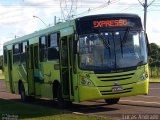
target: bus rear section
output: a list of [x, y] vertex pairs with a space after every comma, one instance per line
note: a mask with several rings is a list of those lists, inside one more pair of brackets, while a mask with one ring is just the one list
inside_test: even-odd
[[77, 19], [76, 25], [79, 37], [78, 44], [78, 53], [79, 85], [80, 83], [79, 90], [79, 95], [80, 101], [98, 99], [105, 99], [107, 103], [117, 103], [120, 97], [124, 97], [137, 95], [144, 94], [148, 94], [148, 85], [149, 77], [147, 59], [147, 41], [142, 27], [141, 20], [137, 15], [127, 14], [111, 14], [107, 15], [101, 15], [84, 17]]

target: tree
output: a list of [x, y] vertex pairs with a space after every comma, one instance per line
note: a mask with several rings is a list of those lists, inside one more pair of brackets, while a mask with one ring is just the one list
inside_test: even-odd
[[159, 76], [160, 62], [160, 48], [156, 43], [152, 43], [148, 46], [150, 47], [149, 59], [148, 63], [149, 62], [151, 77], [155, 76], [153, 75], [153, 71], [157, 72], [156, 73], [156, 76]]
[[149, 59], [149, 63], [152, 63], [160, 61], [160, 48], [156, 43], [152, 43], [148, 46], [150, 47]]

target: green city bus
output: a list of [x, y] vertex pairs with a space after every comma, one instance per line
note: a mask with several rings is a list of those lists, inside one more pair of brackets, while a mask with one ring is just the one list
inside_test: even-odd
[[142, 26], [141, 20], [139, 16], [134, 14], [103, 14], [101, 15], [94, 15], [86, 16], [63, 22], [28, 35], [14, 39], [5, 43], [3, 47], [4, 51], [4, 71], [7, 90], [12, 93], [20, 94], [22, 101], [26, 101], [29, 97], [38, 98], [45, 98], [52, 99], [56, 101], [83, 102], [81, 101], [104, 99], [107, 104], [116, 104], [121, 97], [134, 96], [148, 93], [148, 89], [149, 75], [147, 59], [148, 59], [147, 52], [148, 40]]

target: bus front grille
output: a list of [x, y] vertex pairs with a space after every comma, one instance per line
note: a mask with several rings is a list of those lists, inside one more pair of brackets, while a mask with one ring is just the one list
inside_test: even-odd
[[96, 74], [97, 78], [96, 85], [96, 87], [104, 87], [102, 88], [107, 87], [109, 87], [118, 86], [116, 85], [120, 86], [124, 86], [128, 85], [132, 86], [131, 85], [136, 83], [137, 80], [136, 79], [132, 79], [135, 73], [135, 71], [132, 71], [128, 72], [124, 72], [120, 74], [121, 73], [109, 74]]
[[132, 76], [135, 74], [133, 73], [127, 73], [129, 74], [116, 75], [117, 74], [110, 75], [106, 75], [108, 74], [101, 76], [103, 75], [97, 75], [97, 79], [98, 78], [102, 81], [115, 81], [124, 80], [132, 78]]
[[133, 88], [126, 88], [122, 90], [123, 91], [112, 92], [112, 90], [107, 90], [101, 91], [99, 92], [103, 95], [109, 95], [120, 94], [127, 93], [131, 92]]

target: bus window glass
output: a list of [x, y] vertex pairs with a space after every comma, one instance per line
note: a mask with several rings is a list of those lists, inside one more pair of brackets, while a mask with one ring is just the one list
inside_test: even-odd
[[49, 47], [57, 47], [57, 33], [53, 33], [55, 34], [51, 34], [50, 37], [50, 41], [49, 44], [50, 42]]
[[140, 37], [140, 48], [141, 48], [143, 49], [140, 49], [141, 55], [142, 56], [141, 60], [145, 63], [147, 62], [147, 56], [146, 58], [147, 54], [147, 44], [145, 38], [145, 33], [143, 32], [141, 32]]
[[2, 49], [4, 49], [3, 53], [4, 51], [4, 64], [7, 64], [7, 49], [5, 47]]
[[112, 38], [112, 37], [111, 33], [103, 33], [100, 35], [96, 34], [92, 34], [86, 35], [80, 37], [79, 47], [80, 57], [80, 67], [83, 69], [98, 69], [99, 67], [103, 68], [103, 66], [107, 68], [113, 68], [114, 66], [114, 64], [111, 64], [111, 61], [114, 61], [114, 54], [111, 54], [111, 48], [107, 45], [111, 42], [109, 42]]
[[26, 61], [27, 57], [26, 59], [27, 55], [26, 53], [27, 51], [27, 45], [28, 45], [27, 41], [22, 43], [22, 48], [21, 59], [21, 63], [26, 64]]
[[[35, 46], [34, 49], [34, 66], [37, 70], [38, 68], [38, 60], [39, 62], [38, 57], [38, 53], [37, 55], [38, 51], [38, 46]], [[33, 63], [33, 62], [32, 61], [32, 63]]]
[[146, 45], [144, 35], [139, 31], [117, 31], [113, 32], [104, 32], [97, 34], [98, 33], [94, 33], [83, 35], [81, 35], [79, 39], [79, 64], [81, 69], [94, 70], [112, 70], [126, 68], [130, 67], [134, 67], [138, 65], [146, 64], [147, 62], [147, 58]]
[[41, 63], [42, 61], [46, 61], [47, 55], [47, 37], [46, 36], [42, 36], [41, 38], [40, 36], [40, 59]]
[[22, 51], [24, 54], [27, 50], [27, 42], [23, 42], [22, 45]]
[[20, 52], [19, 45], [20, 44], [15, 44], [13, 50], [14, 48], [13, 52], [14, 50], [14, 54], [18, 54]]
[[42, 46], [46, 46], [47, 42], [46, 44], [47, 40], [46, 42], [46, 37], [44, 36], [42, 37], [41, 38], [41, 44]]
[[15, 64], [19, 64], [20, 62], [21, 55], [20, 54], [20, 44], [18, 43], [14, 45], [13, 46], [13, 63]]
[[59, 53], [58, 44], [58, 40], [57, 33], [54, 33], [50, 35], [50, 38], [48, 42], [48, 60], [59, 59]]

